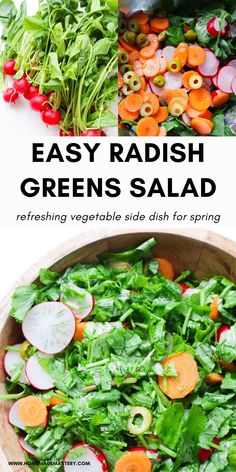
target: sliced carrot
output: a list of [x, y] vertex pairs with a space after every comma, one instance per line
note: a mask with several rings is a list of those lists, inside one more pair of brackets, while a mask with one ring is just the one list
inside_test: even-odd
[[171, 262], [164, 258], [156, 257], [157, 262], [158, 260], [159, 266], [159, 272], [165, 277], [170, 280], [173, 280], [175, 275], [174, 268]]
[[144, 75], [148, 78], [152, 78], [156, 76], [159, 72], [160, 68], [159, 60], [157, 58], [153, 58], [145, 61], [145, 62], [143, 65], [143, 71]]
[[219, 299], [218, 295], [216, 295], [213, 300], [210, 306], [211, 311], [209, 315], [209, 318], [213, 320], [216, 320], [218, 317], [218, 303]]
[[206, 58], [206, 51], [198, 45], [192, 45], [188, 47], [188, 64], [193, 67], [196, 67], [201, 65], [205, 62]]
[[214, 125], [213, 125], [212, 121], [208, 120], [208, 119], [200, 117], [198, 117], [191, 120], [191, 125], [192, 127], [199, 135], [204, 136], [210, 135], [213, 129]]
[[186, 64], [188, 57], [188, 51], [189, 47], [187, 43], [180, 43], [176, 49], [174, 53], [174, 59], [179, 59], [180, 62], [182, 67], [184, 67]]
[[26, 426], [33, 427], [45, 425], [47, 418], [47, 409], [45, 403], [38, 397], [31, 395], [21, 399], [20, 403], [19, 401], [18, 414], [20, 419]]
[[122, 88], [124, 84], [124, 80], [123, 77], [119, 71], [118, 72], [118, 89], [121, 89]]
[[142, 58], [146, 60], [146, 59], [150, 59], [154, 57], [155, 51], [155, 50], [152, 46], [148, 45], [150, 46], [146, 46], [140, 50], [140, 54]]
[[198, 381], [199, 377], [198, 371], [197, 364], [193, 357], [189, 353], [185, 352], [182, 352], [169, 355], [162, 363], [163, 368], [167, 367], [169, 363], [175, 368], [177, 375], [176, 377], [166, 377], [158, 376], [158, 383], [160, 388], [169, 398], [174, 399], [178, 399], [186, 397], [190, 393], [194, 390]]
[[200, 116], [200, 117], [205, 118], [209, 120], [212, 120], [213, 114], [213, 113], [208, 110], [205, 110], [207, 111], [201, 113]]
[[135, 60], [133, 63], [133, 67], [134, 73], [140, 77], [142, 77], [144, 74], [143, 70], [143, 66], [140, 60]]
[[213, 385], [217, 385], [221, 383], [223, 383], [222, 382], [224, 378], [221, 374], [215, 373], [211, 373], [207, 375], [206, 375], [204, 379], [207, 384]]
[[133, 93], [125, 98], [125, 104], [126, 110], [128, 110], [130, 112], [138, 112], [140, 109], [143, 103], [143, 101], [140, 94], [136, 93]]
[[191, 106], [195, 109], [199, 111], [203, 111], [207, 110], [211, 105], [212, 107], [212, 98], [210, 92], [203, 88], [200, 88], [195, 90], [191, 90], [189, 94], [189, 102]]
[[139, 114], [139, 112], [129, 112], [126, 108], [125, 103], [125, 99], [124, 99], [120, 101], [118, 105], [118, 110], [119, 116], [120, 116], [122, 120], [133, 121], [134, 121], [138, 118]]
[[176, 97], [169, 101], [168, 106], [168, 110], [172, 115], [173, 108], [175, 104], [178, 110], [179, 108], [179, 104], [181, 104], [182, 105], [181, 108], [181, 110], [183, 105], [183, 109], [182, 113], [183, 112], [186, 111], [188, 101], [187, 103], [187, 100], [185, 98], [180, 96], [181, 97]]
[[145, 117], [141, 119], [140, 119], [138, 123], [136, 128], [136, 132], [137, 136], [157, 136], [159, 132], [159, 127], [157, 121], [152, 117]]
[[147, 86], [147, 84], [146, 80], [142, 75], [140, 78], [142, 82], [142, 84], [141, 91], [145, 91]]
[[138, 94], [140, 94], [143, 100], [143, 103], [147, 103], [148, 102], [149, 92], [147, 92], [141, 89], [141, 90], [138, 91]]
[[159, 42], [156, 34], [151, 33], [147, 35], [147, 38], [150, 44], [150, 46], [152, 46], [154, 50], [157, 50], [159, 48], [160, 42]]
[[187, 115], [192, 119], [195, 118], [199, 117], [204, 112], [201, 112], [192, 107], [188, 102], [188, 104], [186, 110]]
[[76, 326], [75, 333], [73, 339], [76, 341], [82, 341], [82, 340], [84, 337], [84, 332], [87, 325], [87, 322], [82, 322], [78, 319], [76, 319]]
[[159, 33], [169, 28], [169, 23], [168, 18], [160, 18], [156, 17], [158, 18], [153, 18], [150, 22], [151, 28], [155, 31]]
[[159, 123], [165, 122], [168, 118], [169, 113], [168, 112], [168, 108], [164, 106], [161, 106], [156, 114], [152, 116], [156, 119], [156, 121]]
[[143, 24], [140, 24], [140, 33], [148, 35], [151, 31], [151, 28], [149, 24], [147, 23]]
[[147, 92], [144, 99], [144, 103], [148, 103], [147, 102], [151, 103], [151, 104], [153, 108], [153, 115], [155, 115], [158, 111], [160, 106], [159, 102], [159, 98], [153, 93], [151, 92]]
[[139, 23], [141, 25], [142, 25], [146, 24], [149, 20], [149, 15], [147, 13], [143, 12], [138, 12], [140, 13], [136, 13], [133, 17], [132, 15], [132, 19], [133, 19]]
[[[53, 395], [50, 399], [50, 403], [49, 406], [52, 407], [62, 404], [66, 403], [61, 399], [58, 398], [54, 396]], [[63, 393], [61, 392], [60, 392], [58, 393]]]
[[217, 95], [212, 94], [212, 101], [213, 107], [219, 107], [223, 105], [228, 102], [230, 98], [230, 94], [218, 91]]
[[167, 135], [167, 131], [165, 127], [163, 126], [161, 126], [159, 130], [159, 132], [158, 136], [161, 137], [166, 137]]
[[119, 41], [123, 49], [124, 48], [127, 52], [131, 52], [136, 50], [138, 49], [134, 46], [127, 43], [126, 42], [121, 35], [120, 37], [119, 35]]
[[140, 56], [140, 55], [139, 51], [135, 50], [131, 52], [130, 51], [129, 58], [129, 62], [128, 60], [129, 64], [133, 65], [132, 64], [136, 61], [139, 60]]
[[151, 460], [150, 460], [145, 452], [138, 452], [134, 451], [136, 452], [128, 452], [121, 456], [116, 463], [114, 468], [114, 472], [151, 472]]
[[188, 102], [188, 95], [186, 90], [184, 89], [165, 89], [163, 93], [163, 98], [166, 102], [168, 105], [173, 98], [180, 97], [184, 98], [185, 101]]
[[196, 72], [191, 70], [192, 71], [188, 71], [183, 74], [181, 78], [182, 79], [182, 83], [185, 88], [190, 90], [189, 81], [190, 77], [196, 74]]

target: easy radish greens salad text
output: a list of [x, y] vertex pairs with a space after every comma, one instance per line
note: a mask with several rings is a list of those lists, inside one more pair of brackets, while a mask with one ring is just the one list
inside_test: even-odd
[[[14, 400], [9, 412], [9, 419], [19, 436], [19, 442], [27, 457], [33, 462], [32, 469], [36, 472], [81, 471], [81, 461], [91, 464], [84, 469], [90, 472], [153, 472], [158, 471], [203, 472], [236, 471], [236, 325], [235, 321], [236, 299], [236, 284], [220, 275], [198, 281], [189, 270], [176, 274], [172, 263], [168, 258], [155, 256], [151, 252], [157, 242], [152, 238], [137, 247], [121, 253], [105, 253], [99, 256], [96, 264], [79, 264], [59, 274], [47, 269], [41, 269], [38, 284], [19, 286], [13, 294], [11, 315], [22, 327], [22, 335], [17, 345], [6, 346], [4, 360], [7, 393], [0, 398]], [[48, 461], [58, 461], [58, 465], [41, 465]]]

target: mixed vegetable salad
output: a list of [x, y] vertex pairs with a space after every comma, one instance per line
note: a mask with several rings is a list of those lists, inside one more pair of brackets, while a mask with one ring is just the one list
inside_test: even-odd
[[214, 2], [213, 6], [208, 2], [208, 6], [203, 7], [207, 2], [190, 2], [186, 10], [185, 2], [180, 2], [173, 13], [156, 7], [154, 2], [150, 13], [142, 11], [133, 14], [125, 8], [121, 8], [119, 22], [119, 67], [118, 84], [120, 99], [119, 103], [120, 135], [155, 136], [178, 135], [203, 135], [227, 136], [236, 134], [236, 11], [235, 2]]
[[[0, 0], [0, 20], [4, 26], [0, 56], [0, 89], [4, 91], [3, 98], [7, 103], [12, 104], [19, 100], [28, 100], [31, 108], [41, 114], [41, 118], [46, 125], [60, 125], [60, 136], [72, 136], [76, 135], [91, 136], [105, 135], [101, 128], [112, 127], [117, 127], [117, 117], [109, 109], [110, 105], [117, 96], [117, 0], [39, 0], [39, 11], [32, 17], [27, 16], [27, 2], [23, 0], [21, 7], [17, 10], [13, 0]], [[6, 83], [5, 77], [8, 77], [8, 89]]]
[[9, 419], [19, 436], [19, 444], [33, 464], [33, 471], [60, 472], [80, 471], [82, 461], [85, 469], [91, 472], [113, 471], [120, 472], [180, 471], [185, 472], [230, 472], [236, 470], [236, 330], [235, 316], [236, 298], [236, 285], [225, 277], [217, 276], [199, 281], [187, 270], [177, 275], [170, 260], [152, 255], [156, 241], [152, 238], [135, 248], [122, 253], [99, 255], [97, 264], [78, 264], [61, 274], [45, 269], [40, 270], [39, 283], [18, 287], [13, 294], [11, 316], [22, 325], [22, 336], [18, 344], [6, 347], [4, 361], [7, 393], [0, 398], [14, 400], [9, 412]]

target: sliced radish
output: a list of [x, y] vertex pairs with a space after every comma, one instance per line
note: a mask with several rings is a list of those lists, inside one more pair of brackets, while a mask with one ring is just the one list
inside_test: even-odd
[[230, 326], [228, 325], [221, 325], [218, 329], [216, 335], [217, 341], [220, 342], [221, 335], [225, 332], [230, 330]]
[[152, 92], [153, 93], [156, 95], [161, 98], [163, 97], [165, 88], [158, 87], [154, 84], [152, 78], [149, 82], [149, 85]]
[[22, 330], [25, 337], [29, 342], [39, 350], [47, 354], [55, 354], [64, 350], [72, 340], [75, 332], [75, 319], [71, 310], [61, 302], [43, 302], [33, 307], [27, 314], [22, 325]]
[[231, 26], [230, 29], [230, 35], [233, 39], [234, 38], [236, 37], [236, 21], [234, 21]]
[[211, 92], [211, 84], [209, 84], [208, 79], [209, 78], [205, 78], [202, 85], [203, 88], [208, 91]]
[[230, 66], [224, 66], [220, 71], [218, 75], [218, 88], [223, 92], [228, 93], [232, 93], [232, 82], [233, 80], [236, 76], [236, 69]]
[[[25, 362], [20, 355], [20, 351], [6, 351], [3, 362], [4, 363], [4, 367], [6, 372], [9, 377], [12, 377], [17, 366], [22, 366], [22, 372], [19, 379], [19, 382], [24, 384], [28, 384], [27, 378], [26, 378], [24, 370]], [[16, 344], [12, 347], [16, 348], [20, 350], [20, 349], [22, 345], [20, 344]]]
[[181, 116], [182, 119], [185, 125], [190, 126], [191, 124], [191, 120], [189, 116], [188, 117], [187, 113], [183, 113]]
[[182, 296], [185, 297], [189, 297], [195, 294], [198, 294], [199, 293], [199, 289], [195, 288], [188, 288], [183, 294]]
[[21, 420], [19, 417], [18, 413], [18, 409], [21, 401], [21, 399], [19, 399], [10, 407], [8, 419], [10, 424], [23, 430], [25, 430], [26, 426]]
[[[90, 314], [94, 307], [94, 297], [90, 293], [83, 289], [70, 282], [66, 285], [64, 291], [62, 288], [61, 300], [64, 304], [70, 308], [75, 316], [81, 319], [85, 318]], [[69, 295], [66, 295], [68, 291]]]
[[211, 78], [213, 84], [217, 89], [218, 87], [218, 73], [213, 77], [212, 76], [212, 80]]
[[36, 454], [36, 449], [31, 446], [31, 445], [26, 442], [22, 436], [21, 435], [18, 439], [20, 446], [29, 456], [34, 457]]
[[164, 75], [165, 81], [166, 79], [165, 89], [180, 89], [182, 86], [182, 74], [180, 73], [176, 73], [174, 74], [170, 72], [166, 72]]
[[40, 357], [50, 357], [50, 355], [47, 355], [43, 353], [39, 353], [30, 357], [26, 364], [26, 366], [25, 370], [27, 378], [30, 384], [35, 388], [39, 390], [48, 390], [53, 388], [54, 386], [54, 381], [53, 377], [44, 370], [41, 366], [38, 359]]
[[214, 52], [208, 49], [205, 49], [206, 54], [206, 58], [204, 63], [200, 66], [198, 68], [199, 73], [204, 77], [213, 77], [217, 74], [219, 67], [219, 63], [220, 65], [219, 59], [215, 56]]
[[235, 95], [236, 95], [236, 77], [235, 77], [232, 82], [232, 90]]
[[171, 61], [173, 59], [176, 48], [172, 46], [167, 46], [163, 49], [162, 53], [162, 55], [167, 61]]
[[158, 49], [155, 53], [156, 58], [160, 59], [163, 58], [163, 50], [162, 49]]
[[232, 67], [236, 69], [236, 59], [232, 59], [234, 60], [229, 61], [227, 65]]
[[[82, 466], [86, 466], [86, 472], [106, 472], [109, 470], [109, 466], [105, 456], [101, 451], [93, 446], [89, 445], [85, 443], [78, 443], [69, 450], [64, 459], [64, 472], [81, 472]], [[76, 453], [78, 448], [78, 457]]]

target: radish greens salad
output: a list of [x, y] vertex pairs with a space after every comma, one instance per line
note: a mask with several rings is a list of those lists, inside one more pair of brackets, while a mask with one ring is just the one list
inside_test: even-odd
[[[117, 127], [117, 118], [110, 110], [110, 105], [114, 100], [117, 94], [117, 8], [115, 0], [39, 0], [39, 11], [33, 16], [27, 16], [27, 1], [23, 1], [18, 11], [15, 6], [13, 0], [0, 0], [0, 20], [4, 26], [0, 56], [0, 90], [4, 90], [3, 99], [8, 103], [13, 105], [18, 100], [28, 100], [31, 108], [41, 114], [41, 118], [46, 125], [60, 125], [60, 136], [72, 136], [76, 135], [91, 136], [105, 135], [101, 128], [112, 127]], [[5, 77], [9, 78], [7, 90]], [[15, 80], [9, 83], [11, 77]]]
[[107, 253], [99, 255], [97, 264], [78, 264], [59, 274], [47, 269], [40, 269], [39, 283], [17, 287], [13, 295], [11, 315], [22, 327], [22, 335], [17, 344], [5, 347], [4, 364], [7, 394], [0, 396], [1, 400], [13, 400], [8, 419], [19, 435], [19, 442], [35, 472], [68, 472], [84, 470], [91, 472], [154, 472], [158, 471], [203, 472], [231, 472], [236, 470], [236, 328], [235, 318], [236, 302], [236, 285], [225, 277], [218, 275], [198, 282], [189, 270], [176, 274], [172, 262], [166, 258], [152, 255], [157, 242], [152, 238], [135, 248], [121, 253]]

